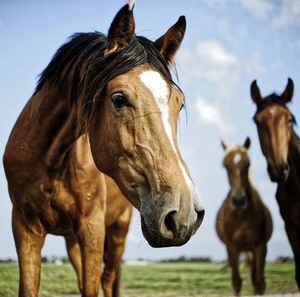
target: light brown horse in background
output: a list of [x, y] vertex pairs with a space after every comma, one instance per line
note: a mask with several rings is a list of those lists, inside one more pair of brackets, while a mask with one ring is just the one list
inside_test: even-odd
[[280, 212], [285, 224], [285, 228], [293, 251], [296, 270], [295, 277], [299, 290], [300, 288], [300, 140], [293, 128], [295, 122], [295, 118], [286, 105], [292, 99], [294, 87], [293, 81], [289, 77], [288, 83], [282, 95], [272, 94], [263, 98], [255, 80], [251, 86], [251, 96], [257, 108], [254, 118], [257, 128], [262, 151], [267, 161], [268, 167], [268, 172], [271, 180], [278, 183], [276, 197], [279, 206]]
[[[124, 251], [125, 241], [129, 226], [132, 214], [132, 206], [124, 196], [123, 196], [115, 182], [109, 177], [105, 175], [105, 179], [107, 190], [106, 210], [105, 221], [105, 249], [104, 260], [105, 264], [102, 276], [102, 287], [105, 296], [119, 297], [120, 267], [121, 259]], [[67, 249], [70, 261], [72, 264], [75, 270], [80, 291], [83, 289], [82, 270], [82, 259], [79, 244], [75, 236], [65, 237]]]
[[38, 86], [17, 120], [7, 143], [3, 161], [11, 199], [13, 204], [12, 223], [20, 270], [19, 297], [37, 297], [39, 288], [41, 261], [41, 251], [47, 233], [77, 238], [82, 260], [82, 297], [98, 297], [104, 246], [106, 206], [106, 187], [104, 174], [112, 177], [126, 198], [140, 211], [142, 231], [149, 244], [155, 247], [177, 246], [185, 244], [196, 231], [203, 220], [204, 212], [199, 196], [177, 144], [177, 121], [184, 97], [179, 87], [173, 82], [169, 68], [185, 34], [186, 22], [183, 16], [163, 35], [154, 42], [134, 34], [135, 28], [133, 12], [126, 4], [116, 15], [109, 29], [107, 37], [98, 32], [76, 34], [60, 48], [42, 74]]
[[216, 230], [219, 237], [226, 246], [228, 256], [229, 264], [232, 270], [232, 282], [236, 295], [240, 294], [242, 282], [239, 271], [239, 257], [241, 252], [247, 252], [248, 255], [252, 253], [252, 261], [250, 261], [251, 277], [255, 294], [263, 294], [265, 290], [264, 268], [267, 251], [267, 243], [271, 236], [272, 232], [272, 220], [271, 215], [267, 208], [263, 203], [257, 191], [252, 183], [249, 170], [250, 162], [247, 152], [250, 146], [250, 140], [248, 137], [243, 145], [227, 148], [226, 144], [222, 141], [222, 145], [225, 151], [223, 163], [227, 171], [230, 188], [226, 198], [218, 212], [216, 220]]

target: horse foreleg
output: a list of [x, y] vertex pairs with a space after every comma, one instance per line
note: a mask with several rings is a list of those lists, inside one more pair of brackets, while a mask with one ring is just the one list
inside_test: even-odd
[[295, 277], [298, 288], [299, 291], [300, 289], [300, 256], [295, 255], [295, 266], [296, 272]]
[[93, 214], [86, 217], [80, 219], [78, 232], [76, 233], [77, 237], [80, 247], [82, 258], [82, 282], [83, 287], [82, 292], [82, 297], [97, 297], [99, 292], [99, 286], [101, 274], [102, 266], [103, 253], [104, 239], [105, 228], [104, 221], [104, 212], [101, 210], [97, 211], [94, 211]]
[[239, 253], [235, 247], [230, 245], [231, 246], [227, 246], [227, 248], [229, 264], [232, 270], [232, 282], [235, 292], [235, 293], [238, 297], [240, 294], [242, 282], [239, 271]]
[[119, 272], [121, 259], [123, 254], [124, 250], [125, 241], [128, 230], [131, 214], [132, 209], [130, 208], [126, 209], [122, 215], [118, 219], [115, 223], [106, 230], [106, 239], [107, 259], [102, 278], [102, 286], [104, 293], [105, 297], [119, 297]]
[[288, 237], [293, 251], [295, 264], [295, 278], [299, 291], [300, 289], [300, 231], [299, 227], [295, 226], [294, 224], [290, 223], [287, 221], [285, 221], [285, 226]]
[[83, 288], [82, 281], [82, 260], [80, 248], [79, 244], [75, 236], [74, 235], [70, 235], [65, 237], [66, 245], [69, 258], [71, 263], [75, 270], [77, 278], [78, 286], [81, 293]]
[[263, 295], [265, 291], [266, 286], [265, 283], [264, 271], [265, 267], [265, 262], [267, 250], [266, 244], [262, 244], [255, 247], [254, 248], [254, 255], [255, 275], [251, 278], [254, 282], [254, 293], [259, 295]]
[[12, 222], [12, 226], [16, 248], [17, 250], [19, 265], [19, 297], [37, 297], [39, 288], [40, 281], [41, 259], [41, 250], [44, 243], [45, 238], [46, 234], [44, 230], [39, 222], [33, 222], [30, 228], [17, 210], [13, 207]]
[[252, 252], [248, 252], [249, 254], [251, 253], [252, 256], [251, 263], [249, 264], [251, 276], [251, 279], [253, 287], [255, 287], [256, 270], [256, 263], [254, 255], [254, 253]]

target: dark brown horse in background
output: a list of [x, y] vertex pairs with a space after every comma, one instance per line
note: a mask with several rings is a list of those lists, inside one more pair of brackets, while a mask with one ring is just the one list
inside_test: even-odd
[[247, 152], [250, 145], [250, 140], [248, 137], [243, 146], [235, 146], [228, 148], [222, 140], [222, 145], [225, 151], [223, 163], [227, 171], [230, 189], [217, 215], [216, 222], [216, 230], [219, 237], [226, 246], [228, 256], [229, 264], [232, 270], [232, 282], [236, 295], [240, 294], [242, 282], [239, 271], [239, 257], [241, 252], [247, 252], [247, 254], [252, 254], [250, 263], [251, 273], [251, 277], [255, 294], [263, 294], [265, 290], [264, 268], [267, 251], [267, 243], [271, 236], [272, 232], [272, 219], [270, 213], [262, 201], [249, 176], [250, 161]]
[[253, 81], [251, 88], [251, 96], [257, 108], [254, 118], [257, 127], [261, 148], [263, 153], [266, 158], [268, 166], [268, 172], [271, 180], [278, 183], [276, 197], [279, 207], [281, 215], [285, 223], [285, 228], [293, 251], [296, 270], [296, 282], [300, 290], [300, 140], [293, 128], [295, 122], [295, 118], [286, 105], [292, 100], [294, 86], [293, 82], [289, 77], [288, 83], [282, 95], [272, 94], [263, 98], [257, 85], [256, 81]]
[[[132, 206], [124, 196], [123, 196], [115, 182], [109, 177], [105, 175], [105, 179], [107, 190], [105, 224], [105, 243], [104, 260], [105, 264], [102, 276], [102, 287], [105, 296], [119, 297], [120, 270], [120, 265], [125, 245], [125, 241], [129, 226], [132, 214]], [[65, 237], [67, 249], [70, 261], [72, 264], [75, 270], [80, 291], [83, 289], [82, 270], [82, 260], [79, 243], [74, 235]]]
[[54, 57], [42, 74], [35, 92], [22, 111], [9, 137], [3, 160], [10, 196], [13, 204], [12, 223], [20, 270], [19, 297], [37, 297], [39, 291], [42, 246], [48, 233], [71, 238], [68, 245], [72, 247], [72, 240], [78, 242], [82, 263], [82, 297], [98, 297], [102, 264], [105, 234], [106, 192], [105, 174], [113, 178], [124, 195], [140, 212], [143, 233], [149, 244], [155, 247], [177, 246], [185, 244], [196, 231], [202, 222], [204, 211], [199, 196], [177, 144], [177, 121], [184, 97], [179, 87], [173, 82], [169, 68], [184, 36], [186, 24], [183, 16], [162, 36], [154, 42], [134, 34], [135, 26], [132, 10], [126, 4], [114, 18], [107, 37], [98, 32], [76, 34], [58, 50]]

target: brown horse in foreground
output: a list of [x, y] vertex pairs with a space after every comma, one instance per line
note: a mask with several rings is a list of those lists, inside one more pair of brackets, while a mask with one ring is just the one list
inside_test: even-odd
[[[132, 215], [132, 206], [126, 198], [122, 194], [115, 182], [110, 177], [106, 176], [105, 177], [107, 188], [107, 205], [105, 219], [106, 234], [105, 241], [105, 252], [104, 259], [105, 265], [102, 277], [102, 285], [104, 293], [104, 296], [108, 296], [119, 297], [120, 268], [120, 265], [125, 246], [125, 241]], [[77, 274], [82, 270], [78, 270]]]
[[[102, 286], [105, 297], [108, 296], [119, 297], [119, 285], [120, 277], [119, 273], [121, 260], [124, 251], [125, 241], [129, 226], [132, 214], [132, 206], [122, 194], [114, 181], [106, 175], [105, 179], [107, 190], [106, 210], [105, 219], [105, 252], [104, 259], [105, 265], [102, 277]], [[79, 244], [75, 236], [66, 236], [65, 239], [69, 258], [75, 270], [80, 291], [83, 289], [82, 270], [82, 259]]]
[[248, 255], [252, 253], [253, 260], [249, 262], [251, 270], [251, 277], [255, 294], [263, 294], [265, 290], [264, 269], [267, 250], [267, 243], [271, 236], [272, 232], [272, 219], [270, 213], [262, 201], [258, 193], [252, 184], [249, 171], [250, 163], [247, 151], [250, 145], [250, 140], [248, 137], [243, 146], [234, 146], [228, 149], [223, 141], [222, 145], [225, 150], [225, 154], [223, 164], [227, 170], [230, 190], [227, 196], [218, 212], [216, 220], [216, 230], [219, 237], [226, 246], [228, 255], [229, 264], [232, 270], [232, 282], [236, 295], [240, 294], [242, 281], [239, 271], [239, 257], [241, 252], [247, 252]]
[[266, 158], [268, 166], [268, 172], [271, 180], [278, 183], [276, 197], [279, 206], [280, 212], [285, 224], [285, 228], [293, 251], [296, 270], [296, 282], [300, 290], [300, 140], [293, 128], [295, 122], [295, 118], [286, 105], [292, 100], [294, 85], [292, 80], [288, 78], [288, 83], [284, 92], [280, 95], [272, 94], [263, 98], [255, 80], [251, 86], [251, 93], [252, 99], [257, 106], [257, 110], [254, 117], [258, 132], [261, 148], [263, 153]]
[[179, 87], [173, 82], [169, 68], [184, 36], [186, 25], [185, 18], [181, 17], [165, 34], [153, 42], [144, 37], [134, 35], [133, 11], [126, 4], [114, 18], [107, 37], [98, 32], [76, 34], [58, 50], [54, 57], [42, 74], [37, 88], [20, 115], [9, 137], [4, 156], [4, 166], [13, 207], [12, 224], [20, 268], [19, 297], [37, 297], [39, 291], [42, 246], [48, 233], [76, 239], [79, 245], [82, 262], [82, 297], [98, 297], [102, 264], [105, 234], [106, 194], [105, 174], [113, 178], [124, 195], [140, 212], [143, 233], [149, 244], [155, 247], [177, 246], [185, 244], [196, 231], [202, 222], [204, 211], [197, 192], [177, 144], [177, 121], [184, 97]]

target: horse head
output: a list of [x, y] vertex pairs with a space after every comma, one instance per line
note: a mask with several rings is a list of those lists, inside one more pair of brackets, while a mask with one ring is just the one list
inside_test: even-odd
[[232, 202], [233, 207], [237, 208], [241, 208], [247, 205], [248, 201], [247, 192], [247, 188], [249, 173], [250, 161], [247, 152], [250, 146], [251, 142], [248, 136], [242, 146], [236, 145], [232, 147], [228, 148], [222, 139], [221, 144], [225, 151], [225, 155], [223, 160], [223, 164], [227, 171], [228, 177], [229, 182], [231, 190], [230, 191]]
[[[183, 16], [163, 35], [154, 42], [134, 34], [134, 20], [132, 11], [127, 4], [118, 12], [109, 29], [106, 46], [103, 52], [103, 61], [111, 65], [106, 84], [100, 91], [96, 91], [99, 97], [95, 99], [94, 111], [89, 124], [88, 131], [92, 153], [96, 166], [102, 171], [114, 179], [124, 194], [136, 208], [140, 211], [143, 234], [151, 246], [157, 247], [181, 245], [187, 242], [201, 224], [204, 214], [204, 210], [186, 164], [183, 159], [178, 146], [176, 137], [178, 116], [184, 100], [183, 92], [172, 80], [169, 70], [185, 33], [186, 22]], [[122, 67], [117, 76], [113, 73], [118, 67]], [[97, 87], [97, 82], [92, 85]]]
[[271, 180], [277, 182], [284, 181], [288, 178], [290, 170], [290, 166], [288, 162], [288, 158], [289, 146], [293, 131], [292, 126], [295, 122], [295, 118], [286, 106], [287, 103], [291, 101], [293, 94], [294, 85], [292, 80], [289, 77], [287, 85], [284, 91], [281, 95], [272, 94], [263, 98], [260, 93], [259, 88], [255, 80], [251, 85], [251, 95], [253, 102], [257, 105], [257, 110], [254, 117], [258, 132], [261, 148], [263, 153], [266, 158], [268, 166], [268, 172]]

